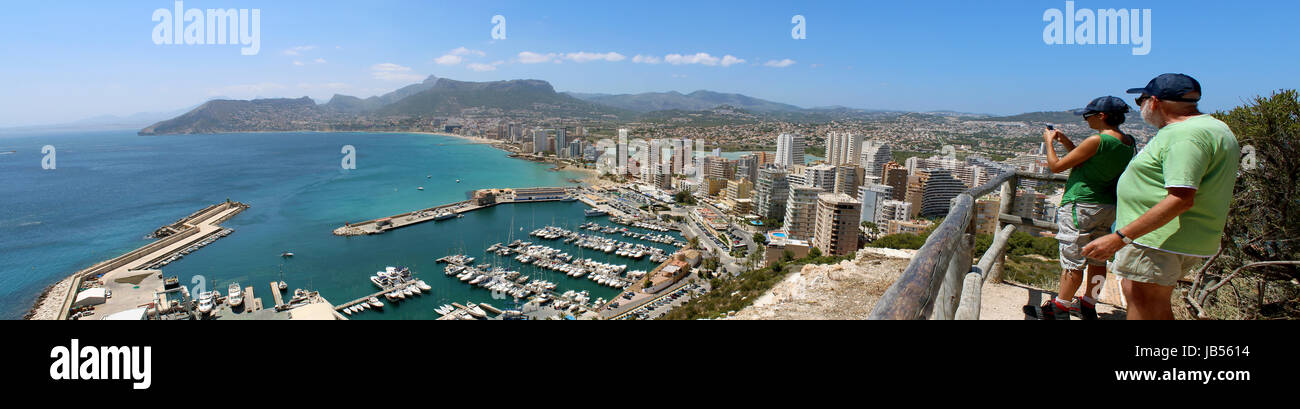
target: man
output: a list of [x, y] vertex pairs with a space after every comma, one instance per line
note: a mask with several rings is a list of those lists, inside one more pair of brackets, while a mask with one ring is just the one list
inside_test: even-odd
[[[1110, 96], [1095, 99], [1082, 110], [1076, 111], [1096, 133], [1086, 138], [1077, 147], [1062, 131], [1049, 129], [1044, 132], [1044, 143], [1050, 147], [1056, 142], [1061, 143], [1068, 154], [1059, 159], [1054, 148], [1046, 149], [1046, 161], [1052, 173], [1070, 171], [1057, 215], [1058, 232], [1055, 236], [1060, 244], [1060, 262], [1063, 271], [1057, 296], [1040, 306], [1028, 305], [1024, 307], [1025, 314], [1044, 320], [1069, 320], [1070, 312], [1077, 310], [1083, 320], [1097, 320], [1095, 299], [1106, 276], [1106, 259], [1085, 259], [1082, 249], [1095, 238], [1109, 235], [1115, 219], [1116, 185], [1134, 154], [1134, 141], [1119, 128], [1125, 121], [1130, 108], [1121, 98]], [[1085, 294], [1078, 299], [1078, 308], [1073, 307], [1074, 296], [1083, 281], [1085, 269], [1088, 277]]]
[[1113, 254], [1112, 270], [1123, 279], [1123, 290], [1128, 302], [1128, 319], [1173, 319], [1171, 300], [1173, 288], [1187, 273], [1217, 252], [1226, 221], [1240, 159], [1240, 148], [1235, 136], [1225, 123], [1198, 111], [1197, 104], [1201, 97], [1201, 86], [1194, 78], [1181, 74], [1162, 74], [1143, 88], [1130, 89], [1128, 93], [1141, 93], [1136, 100], [1145, 121], [1160, 130], [1144, 149], [1135, 156], [1118, 182], [1116, 229], [1114, 233], [1092, 242], [1084, 248], [1085, 257], [1108, 260]]

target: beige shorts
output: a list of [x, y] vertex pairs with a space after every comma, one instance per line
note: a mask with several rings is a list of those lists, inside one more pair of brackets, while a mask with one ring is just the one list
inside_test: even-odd
[[1129, 244], [1117, 252], [1111, 265], [1111, 270], [1120, 277], [1134, 281], [1172, 287], [1190, 271], [1201, 265], [1207, 258], [1179, 254], [1134, 244]]
[[1106, 260], [1097, 260], [1084, 257], [1082, 249], [1094, 240], [1110, 234], [1116, 215], [1116, 207], [1111, 205], [1084, 203], [1068, 203], [1059, 208], [1057, 214], [1058, 231], [1056, 237], [1060, 247], [1060, 264], [1064, 270], [1082, 270], [1086, 265], [1106, 267]]

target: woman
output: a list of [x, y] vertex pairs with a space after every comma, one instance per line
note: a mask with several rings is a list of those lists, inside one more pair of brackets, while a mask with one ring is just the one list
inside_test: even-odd
[[[1068, 320], [1073, 307], [1073, 297], [1081, 284], [1086, 266], [1088, 276], [1087, 291], [1078, 304], [1077, 310], [1081, 318], [1087, 320], [1096, 319], [1095, 299], [1105, 281], [1106, 261], [1085, 258], [1081, 250], [1092, 240], [1109, 234], [1115, 219], [1116, 183], [1135, 153], [1134, 140], [1119, 129], [1131, 108], [1121, 99], [1111, 96], [1094, 99], [1085, 109], [1076, 111], [1096, 133], [1076, 145], [1060, 131], [1049, 129], [1044, 132], [1047, 162], [1052, 173], [1071, 170], [1057, 215], [1058, 232], [1055, 236], [1060, 243], [1060, 262], [1063, 268], [1058, 296], [1044, 303], [1041, 307], [1025, 306], [1026, 313], [1041, 319]], [[1059, 159], [1054, 148], [1054, 142], [1059, 142], [1068, 154]]]

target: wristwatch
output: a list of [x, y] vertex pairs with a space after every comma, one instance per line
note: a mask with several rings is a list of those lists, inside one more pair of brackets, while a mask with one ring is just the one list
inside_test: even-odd
[[1117, 229], [1114, 233], [1119, 236], [1126, 245], [1134, 243], [1132, 242], [1134, 241], [1123, 234], [1118, 230]]

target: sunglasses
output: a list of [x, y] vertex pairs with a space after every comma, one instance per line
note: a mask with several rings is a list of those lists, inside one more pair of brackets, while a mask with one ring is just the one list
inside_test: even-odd
[[1092, 112], [1094, 113], [1084, 114], [1082, 118], [1086, 120], [1090, 118], [1091, 117], [1101, 114], [1101, 112]]
[[1139, 97], [1135, 100], [1139, 108], [1143, 106], [1144, 102], [1152, 97], [1151, 95], [1143, 94], [1143, 95]]

